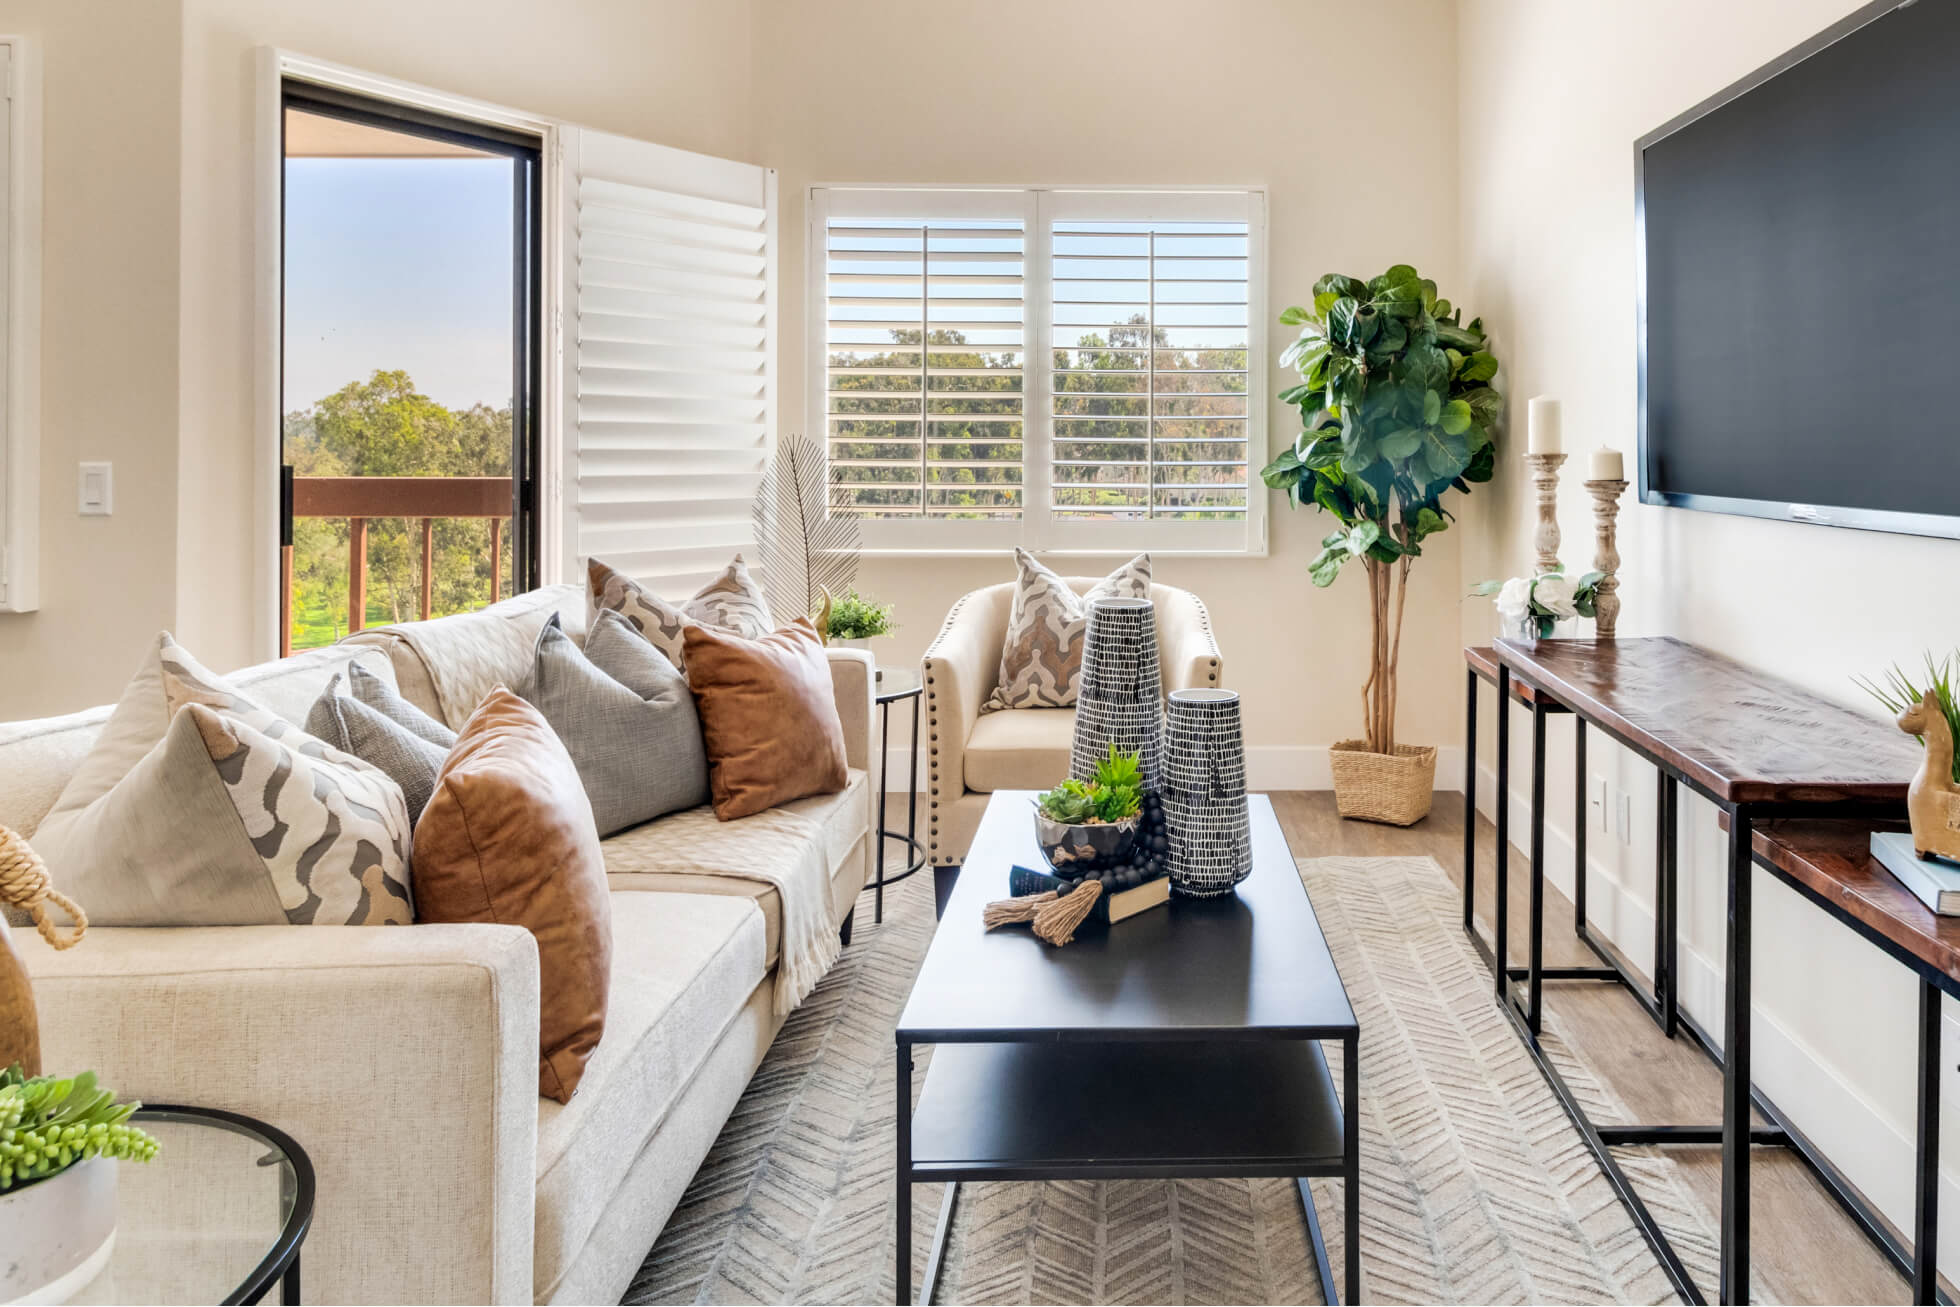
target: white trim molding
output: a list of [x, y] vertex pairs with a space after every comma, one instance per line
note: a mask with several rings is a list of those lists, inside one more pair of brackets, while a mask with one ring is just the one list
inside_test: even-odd
[[39, 555], [41, 480], [41, 403], [42, 141], [39, 51], [32, 38], [0, 35], [0, 50], [4, 50], [5, 136], [0, 145], [0, 184], [4, 184], [4, 216], [0, 218], [0, 258], [4, 259], [4, 281], [0, 283], [0, 446], [0, 612], [28, 612], [39, 608]]

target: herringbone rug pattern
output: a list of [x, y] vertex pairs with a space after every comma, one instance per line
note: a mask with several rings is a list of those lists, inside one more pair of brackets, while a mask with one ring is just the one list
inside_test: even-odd
[[[1362, 1242], [1365, 1300], [1383, 1302], [1673, 1302], [1665, 1277], [1491, 998], [1488, 974], [1460, 935], [1456, 890], [1430, 858], [1302, 859], [1300, 869], [1356, 1008], [1362, 1031]], [[861, 901], [857, 941], [782, 1032], [628, 1292], [626, 1302], [891, 1303], [892, 1028], [931, 934], [931, 879], [920, 875], [887, 894], [885, 923], [871, 925], [869, 896]], [[1320, 1301], [1296, 1190], [1287, 1180], [983, 1183], [963, 1188], [937, 1302], [1310, 1303]], [[1714, 1227], [1661, 1155], [1622, 1149], [1622, 1161], [1700, 1283], [1715, 1283]], [[1562, 1057], [1564, 1075], [1598, 1122], [1624, 1120], [1624, 1108], [1575, 1057]], [[942, 1189], [916, 1186], [914, 1269], [924, 1268]], [[1337, 1268], [1344, 1234], [1338, 1181], [1315, 1182], [1317, 1205]], [[1558, 1046], [1557, 1015], [1548, 1013], [1547, 1041]]]

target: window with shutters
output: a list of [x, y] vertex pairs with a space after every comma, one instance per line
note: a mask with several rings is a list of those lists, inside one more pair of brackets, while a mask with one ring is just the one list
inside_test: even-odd
[[1003, 546], [1083, 552], [1145, 548], [1199, 552], [1263, 552], [1264, 492], [1255, 479], [1263, 460], [1263, 194], [1256, 191], [976, 190], [817, 187], [810, 194], [811, 424], [823, 428], [830, 454], [831, 511], [858, 516], [869, 546], [914, 549]]

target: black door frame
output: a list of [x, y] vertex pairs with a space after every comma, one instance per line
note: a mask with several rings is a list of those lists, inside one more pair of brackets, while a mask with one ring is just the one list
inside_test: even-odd
[[[514, 161], [512, 279], [513, 332], [512, 419], [512, 593], [540, 585], [541, 373], [543, 346], [543, 180], [541, 140], [536, 135], [286, 76], [281, 83], [280, 130], [280, 343], [279, 358], [280, 466], [284, 469], [283, 424], [287, 406], [284, 369], [286, 196], [285, 191], [285, 127], [288, 110], [297, 110], [501, 155]], [[292, 544], [290, 470], [281, 470], [279, 543]]]

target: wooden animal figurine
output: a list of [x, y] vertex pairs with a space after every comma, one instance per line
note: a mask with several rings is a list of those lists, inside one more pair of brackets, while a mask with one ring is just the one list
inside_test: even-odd
[[1899, 729], [1924, 740], [1923, 761], [1908, 790], [1908, 812], [1916, 853], [1922, 860], [1937, 856], [1960, 862], [1960, 787], [1954, 784], [1952, 771], [1954, 743], [1950, 725], [1934, 692], [1929, 690], [1914, 704], [1896, 718]]

